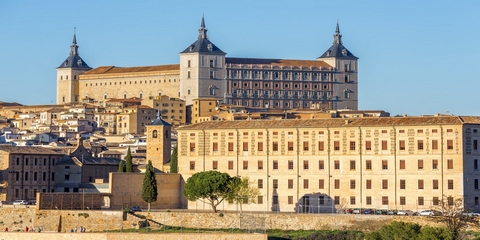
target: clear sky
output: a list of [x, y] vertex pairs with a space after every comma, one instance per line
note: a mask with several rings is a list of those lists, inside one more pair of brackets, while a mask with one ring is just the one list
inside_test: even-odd
[[191, 1], [170, 0], [156, 1], [85, 0], [81, 1], [20, 1], [0, 1], [0, 101], [17, 102], [24, 104], [45, 104], [56, 103], [56, 69], [68, 56], [75, 26], [80, 55], [90, 67], [115, 65], [121, 67], [158, 65], [179, 63], [179, 53], [196, 40], [201, 19], [203, 13], [210, 40], [230, 57], [301, 59], [316, 59], [332, 45], [335, 26], [338, 19], [344, 45], [359, 58], [359, 110], [384, 110], [393, 114], [423, 115], [448, 112], [457, 115], [480, 115], [479, 101], [480, 77], [480, 0], [446, 1], [422, 1], [414, 0], [392, 1], [285, 0]]

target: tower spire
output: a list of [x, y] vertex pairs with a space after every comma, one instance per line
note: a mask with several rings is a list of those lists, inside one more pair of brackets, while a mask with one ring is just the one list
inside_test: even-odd
[[71, 50], [70, 55], [78, 55], [78, 46], [76, 40], [76, 28], [74, 28], [74, 34], [72, 44], [70, 47], [71, 47]]
[[333, 34], [334, 38], [333, 44], [342, 44], [342, 40], [341, 39], [342, 35], [340, 33], [338, 20], [337, 19], [336, 30], [334, 36]]
[[199, 31], [198, 29], [199, 33], [198, 39], [208, 39], [207, 34], [207, 29], [205, 28], [205, 24], [204, 17], [202, 14], [202, 19], [200, 28]]

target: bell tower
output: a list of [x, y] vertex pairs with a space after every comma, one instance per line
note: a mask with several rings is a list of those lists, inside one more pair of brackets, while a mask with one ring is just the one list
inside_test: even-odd
[[156, 119], [151, 123], [146, 125], [147, 131], [147, 144], [146, 159], [151, 161], [154, 168], [165, 172], [170, 169], [165, 168], [166, 163], [170, 162], [171, 156], [171, 125], [167, 122], [160, 119]]

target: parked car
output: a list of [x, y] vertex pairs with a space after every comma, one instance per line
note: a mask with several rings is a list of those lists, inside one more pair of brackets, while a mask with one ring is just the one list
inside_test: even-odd
[[437, 216], [442, 215], [442, 213], [438, 211], [432, 210], [423, 210], [419, 212], [419, 215], [422, 216]]
[[375, 214], [375, 211], [372, 209], [365, 209], [364, 212], [364, 214]]
[[36, 205], [36, 200], [31, 200], [27, 202], [29, 203], [27, 204], [32, 205]]
[[395, 215], [397, 212], [397, 210], [388, 210], [387, 213], [387, 215]]
[[465, 214], [463, 215], [470, 216], [480, 216], [480, 213], [470, 212], [466, 212], [462, 214]]
[[13, 205], [28, 205], [28, 202], [25, 200], [15, 200], [13, 203]]
[[376, 215], [386, 215], [387, 214], [387, 210], [383, 209], [377, 209], [375, 212]]
[[357, 208], [354, 208], [352, 212], [352, 214], [360, 214], [361, 213], [361, 209]]
[[132, 206], [130, 210], [133, 212], [141, 212], [142, 210], [140, 206]]
[[401, 215], [410, 216], [419, 215], [415, 212], [410, 210], [398, 210], [397, 213], [397, 215]]
[[347, 213], [351, 214], [353, 210], [351, 209], [345, 209], [344, 212], [346, 215]]

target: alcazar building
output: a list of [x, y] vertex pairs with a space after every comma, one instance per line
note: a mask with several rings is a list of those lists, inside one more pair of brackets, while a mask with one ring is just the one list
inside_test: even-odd
[[280, 108], [309, 108], [329, 110], [344, 109], [358, 110], [358, 58], [343, 46], [338, 23], [335, 30], [333, 45], [315, 60], [301, 60], [246, 58], [225, 57], [227, 54], [209, 40], [203, 17], [197, 40], [180, 52], [180, 64], [132, 67], [101, 66], [92, 69], [79, 55], [75, 34], [69, 56], [57, 69], [57, 104], [76, 103], [81, 102], [85, 99], [92, 99], [101, 105], [106, 99], [139, 97], [143, 99], [163, 95], [183, 99], [190, 106], [193, 99], [216, 99], [221, 103], [253, 107]]

